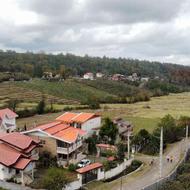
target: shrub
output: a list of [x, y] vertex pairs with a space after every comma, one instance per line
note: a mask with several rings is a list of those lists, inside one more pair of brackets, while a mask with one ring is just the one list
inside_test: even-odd
[[39, 163], [39, 167], [44, 168], [52, 167], [57, 166], [57, 158], [53, 156], [50, 152], [46, 151], [45, 151], [40, 154]]
[[71, 164], [68, 166], [68, 170], [71, 171], [75, 171], [77, 169], [77, 165], [73, 164]]
[[43, 187], [48, 190], [61, 190], [69, 181], [68, 177], [65, 172], [64, 169], [58, 168], [52, 168], [48, 169], [43, 178], [42, 183]]

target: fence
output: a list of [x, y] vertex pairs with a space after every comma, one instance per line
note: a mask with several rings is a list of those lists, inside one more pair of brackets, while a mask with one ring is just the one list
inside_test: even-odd
[[177, 171], [180, 165], [186, 161], [189, 155], [190, 151], [190, 148], [185, 154], [179, 163], [171, 173], [166, 177], [158, 180], [150, 185], [147, 186], [141, 189], [142, 190], [159, 190], [164, 183], [166, 183], [166, 182], [171, 180], [175, 180], [177, 175]]

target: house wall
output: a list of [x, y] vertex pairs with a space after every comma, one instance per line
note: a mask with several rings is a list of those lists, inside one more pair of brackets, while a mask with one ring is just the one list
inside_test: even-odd
[[38, 138], [46, 143], [42, 145], [44, 146], [41, 148], [41, 151], [45, 151], [43, 150], [51, 152], [52, 155], [56, 156], [57, 154], [57, 148], [56, 139], [51, 138], [47, 137], [40, 137]]
[[40, 140], [44, 142], [44, 144], [42, 144], [42, 148], [40, 148], [40, 152], [46, 151], [51, 152], [52, 155], [56, 156], [57, 154], [57, 148], [56, 139], [49, 137], [48, 137], [44, 135], [39, 135], [39, 133], [35, 132], [33, 133], [29, 133], [25, 135], [27, 135], [32, 137], [32, 138]]
[[33, 168], [34, 170], [35, 164], [34, 162], [30, 162], [28, 166], [24, 169], [24, 172], [28, 172], [32, 171]]
[[92, 129], [95, 128], [97, 128], [101, 126], [101, 117], [96, 117], [94, 118], [89, 120], [81, 125], [81, 129], [86, 131], [87, 133], [86, 137], [87, 136], [88, 137], [92, 135], [92, 134], [96, 131]]
[[16, 174], [16, 170], [11, 168], [10, 170], [8, 167], [7, 167], [1, 164], [0, 165], [0, 180], [4, 180], [9, 179], [15, 175]]
[[[11, 132], [16, 129], [16, 119], [14, 118], [10, 119], [6, 117], [4, 117], [2, 121], [2, 123], [0, 127], [0, 132], [6, 132], [7, 130], [8, 129], [9, 129], [10, 133]], [[5, 122], [6, 123], [10, 123], [8, 124], [14, 125], [12, 127], [8, 128], [6, 128]]]

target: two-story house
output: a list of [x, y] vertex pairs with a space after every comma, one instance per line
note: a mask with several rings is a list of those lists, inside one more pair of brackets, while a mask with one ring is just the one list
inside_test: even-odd
[[1, 109], [0, 112], [0, 132], [7, 132], [5, 133], [13, 132], [16, 128], [16, 117], [18, 117], [18, 115], [11, 110], [7, 108], [5, 109]]
[[33, 174], [35, 166], [35, 161], [39, 159], [38, 154], [39, 141], [35, 140], [30, 137], [16, 132], [11, 132], [13, 133], [0, 133], [0, 179], [3, 180], [14, 178], [23, 184], [25, 183], [24, 177], [27, 175], [27, 179], [30, 178], [31, 182], [33, 178]]
[[83, 130], [87, 132], [86, 137], [88, 137], [92, 135], [97, 129], [101, 127], [101, 116], [95, 113], [79, 113], [67, 112], [56, 118], [56, 121], [60, 121], [61, 122]]
[[58, 164], [63, 166], [67, 165], [71, 163], [76, 163], [78, 162], [85, 157], [82, 153], [82, 140], [86, 133], [85, 131], [79, 128], [76, 128], [67, 124], [63, 123], [60, 121], [56, 121], [49, 123], [41, 125], [40, 125], [28, 131], [22, 132], [25, 134], [35, 137], [42, 142], [43, 146], [42, 151], [46, 150], [50, 152], [51, 152], [52, 155], [56, 156], [58, 160]]

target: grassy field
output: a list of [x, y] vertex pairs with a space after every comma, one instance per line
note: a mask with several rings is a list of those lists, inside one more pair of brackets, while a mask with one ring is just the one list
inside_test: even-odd
[[[168, 96], [159, 97], [153, 98], [148, 102], [141, 102], [133, 104], [105, 104], [101, 105], [101, 110], [95, 110], [103, 116], [101, 117], [111, 117], [109, 118], [121, 117], [130, 121], [135, 125], [134, 131], [136, 132], [143, 128], [147, 129], [148, 131], [152, 132], [157, 125], [161, 118], [167, 114], [170, 114], [176, 118], [179, 118], [181, 115], [190, 116], [190, 93], [182, 93], [180, 94], [172, 94]], [[35, 121], [38, 125], [39, 124], [54, 120], [58, 116], [63, 112], [48, 114], [42, 115], [38, 115], [28, 118], [18, 119], [18, 126], [22, 127], [26, 123], [28, 127], [32, 127]], [[88, 112], [93, 110], [78, 110], [78, 112], [82, 111], [83, 112], [87, 111]]]

